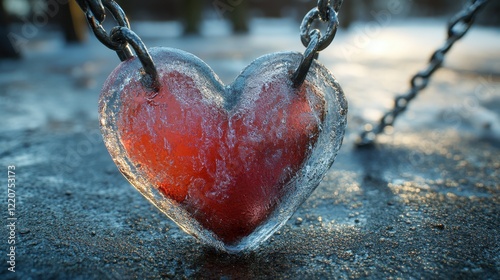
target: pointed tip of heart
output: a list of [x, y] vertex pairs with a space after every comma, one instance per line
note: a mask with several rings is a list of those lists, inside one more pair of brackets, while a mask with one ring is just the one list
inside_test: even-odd
[[115, 71], [107, 81], [100, 100], [101, 123], [106, 145], [121, 171], [138, 190], [184, 229], [201, 240], [229, 253], [251, 250], [268, 238], [285, 222], [316, 187], [334, 159], [342, 141], [347, 104], [338, 84], [325, 69], [313, 63], [312, 72], [298, 91], [291, 90], [290, 69], [294, 68], [299, 55], [282, 53], [259, 58], [243, 71], [232, 86], [234, 98], [230, 110], [222, 103], [229, 98], [228, 92], [208, 66], [192, 55], [169, 49], [156, 49], [150, 53], [160, 65], [161, 91], [151, 98], [141, 84], [135, 63], [121, 64], [122, 70]]

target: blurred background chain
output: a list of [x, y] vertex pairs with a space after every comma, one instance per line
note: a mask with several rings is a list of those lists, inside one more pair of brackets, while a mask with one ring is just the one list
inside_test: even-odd
[[[318, 58], [318, 53], [329, 46], [333, 40], [337, 31], [339, 24], [338, 17], [338, 13], [343, 1], [344, 0], [335, 0], [331, 1], [327, 0], [318, 0], [317, 6], [309, 11], [305, 16], [300, 26], [300, 34], [301, 40], [306, 49], [302, 60], [292, 77], [294, 87], [300, 86], [304, 81], [311, 65], [313, 59]], [[323, 35], [320, 30], [312, 27], [314, 23], [318, 24], [323, 23], [327, 25]]]
[[476, 14], [489, 0], [472, 0], [465, 7], [450, 20], [448, 27], [448, 38], [442, 46], [434, 52], [430, 59], [428, 66], [413, 76], [410, 82], [411, 87], [408, 92], [395, 98], [394, 104], [394, 108], [388, 112], [384, 114], [379, 123], [374, 126], [370, 124], [366, 124], [357, 142], [357, 146], [363, 146], [372, 145], [376, 139], [376, 136], [382, 133], [386, 127], [393, 126], [398, 116], [407, 109], [409, 102], [413, 100], [422, 89], [426, 88], [433, 73], [440, 68], [445, 58], [446, 53], [449, 51], [453, 44], [464, 36], [473, 24]]
[[[158, 74], [154, 63], [145, 45], [137, 34], [132, 31], [127, 17], [122, 8], [113, 0], [76, 0], [79, 5], [86, 16], [88, 22], [97, 39], [104, 45], [112, 50], [116, 51], [121, 61], [127, 60], [133, 56], [132, 49], [134, 50], [144, 69], [145, 74], [143, 78], [143, 82], [144, 86], [158, 93], [159, 87]], [[119, 26], [113, 27], [109, 33], [103, 28], [102, 23], [106, 20], [107, 14], [107, 10]]]

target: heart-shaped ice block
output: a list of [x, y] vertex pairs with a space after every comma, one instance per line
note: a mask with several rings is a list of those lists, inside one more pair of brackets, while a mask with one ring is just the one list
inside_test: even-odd
[[298, 89], [292, 86], [291, 77], [303, 55], [296, 53], [276, 53], [259, 58], [249, 65], [230, 86], [224, 86], [210, 68], [197, 57], [179, 50], [164, 48], [153, 48], [150, 52], [159, 72], [160, 91], [155, 93], [144, 88], [141, 82], [142, 72], [140, 62], [134, 58], [122, 62], [107, 79], [100, 98], [100, 121], [105, 144], [119, 169], [135, 188], [186, 232], [215, 247], [232, 253], [254, 248], [284, 224], [317, 186], [333, 162], [342, 142], [346, 123], [347, 103], [340, 87], [328, 70], [317, 62], [313, 63], [304, 83]]

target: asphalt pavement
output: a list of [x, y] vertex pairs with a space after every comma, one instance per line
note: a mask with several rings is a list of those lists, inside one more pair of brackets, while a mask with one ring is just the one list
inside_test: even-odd
[[[107, 76], [119, 62], [117, 56], [94, 39], [82, 45], [64, 45], [59, 34], [48, 32], [28, 42], [22, 60], [0, 60], [0, 164], [3, 184], [1, 245], [3, 258], [1, 279], [284, 279], [372, 278], [376, 279], [500, 279], [500, 31], [494, 28], [476, 27], [447, 56], [443, 69], [437, 71], [428, 87], [388, 133], [379, 138], [375, 147], [359, 149], [353, 144], [366, 121], [376, 121], [391, 106], [393, 97], [407, 89], [410, 76], [424, 67], [433, 50], [445, 40], [445, 20], [396, 21], [382, 27], [373, 23], [357, 23], [348, 30], [340, 30], [333, 44], [319, 55], [319, 61], [332, 71], [343, 87], [350, 106], [346, 136], [336, 161], [312, 196], [303, 204], [286, 225], [255, 251], [237, 255], [229, 255], [206, 247], [185, 233], [140, 195], [117, 170], [102, 141], [97, 118], [97, 103], [100, 89]], [[204, 35], [196, 37], [167, 36], [178, 25], [169, 23], [131, 23], [148, 46], [169, 46], [191, 52], [208, 62], [225, 82], [229, 82], [253, 59], [267, 53], [286, 50], [303, 51], [295, 21], [258, 20], [252, 23], [252, 32], [247, 35], [229, 36], [223, 24], [206, 27]], [[11, 215], [8, 203], [8, 166], [15, 181], [15, 208]], [[11, 222], [15, 222], [15, 272], [9, 271], [10, 238]]]

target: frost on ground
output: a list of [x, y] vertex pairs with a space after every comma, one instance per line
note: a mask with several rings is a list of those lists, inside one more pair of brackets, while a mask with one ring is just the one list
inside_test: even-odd
[[[391, 106], [393, 97], [407, 89], [409, 77], [424, 67], [433, 50], [445, 39], [445, 21], [409, 21], [392, 23], [361, 42], [364, 23], [359, 23], [348, 30], [340, 30], [334, 43], [318, 57], [339, 81], [349, 102], [348, 126], [344, 143], [334, 164], [310, 198], [301, 206], [288, 223], [253, 253], [242, 256], [229, 256], [206, 248], [182, 231], [135, 191], [116, 169], [100, 138], [97, 109], [98, 95], [106, 77], [118, 63], [118, 58], [94, 39], [85, 45], [63, 47], [60, 41], [32, 40], [23, 61], [0, 61], [0, 117], [4, 121], [0, 129], [0, 161], [2, 166], [17, 165], [18, 261], [15, 277], [22, 278], [191, 278], [339, 278], [498, 278], [500, 263], [499, 218], [500, 138], [498, 133], [500, 73], [500, 38], [498, 29], [475, 27], [450, 51], [443, 68], [435, 73], [428, 88], [417, 97], [389, 134], [381, 137], [373, 149], [355, 150], [353, 143], [366, 121], [374, 121]], [[228, 37], [221, 35], [189, 38], [159, 37], [163, 27], [143, 38], [148, 45], [176, 47], [195, 54], [207, 62], [225, 83], [229, 83], [255, 58], [268, 53], [287, 50], [303, 52], [295, 24], [288, 29], [281, 26], [291, 22], [259, 21], [254, 32], [247, 36]], [[3, 270], [0, 278], [14, 277]], [[149, 23], [132, 23], [140, 27]], [[287, 32], [271, 33], [275, 29]]]

